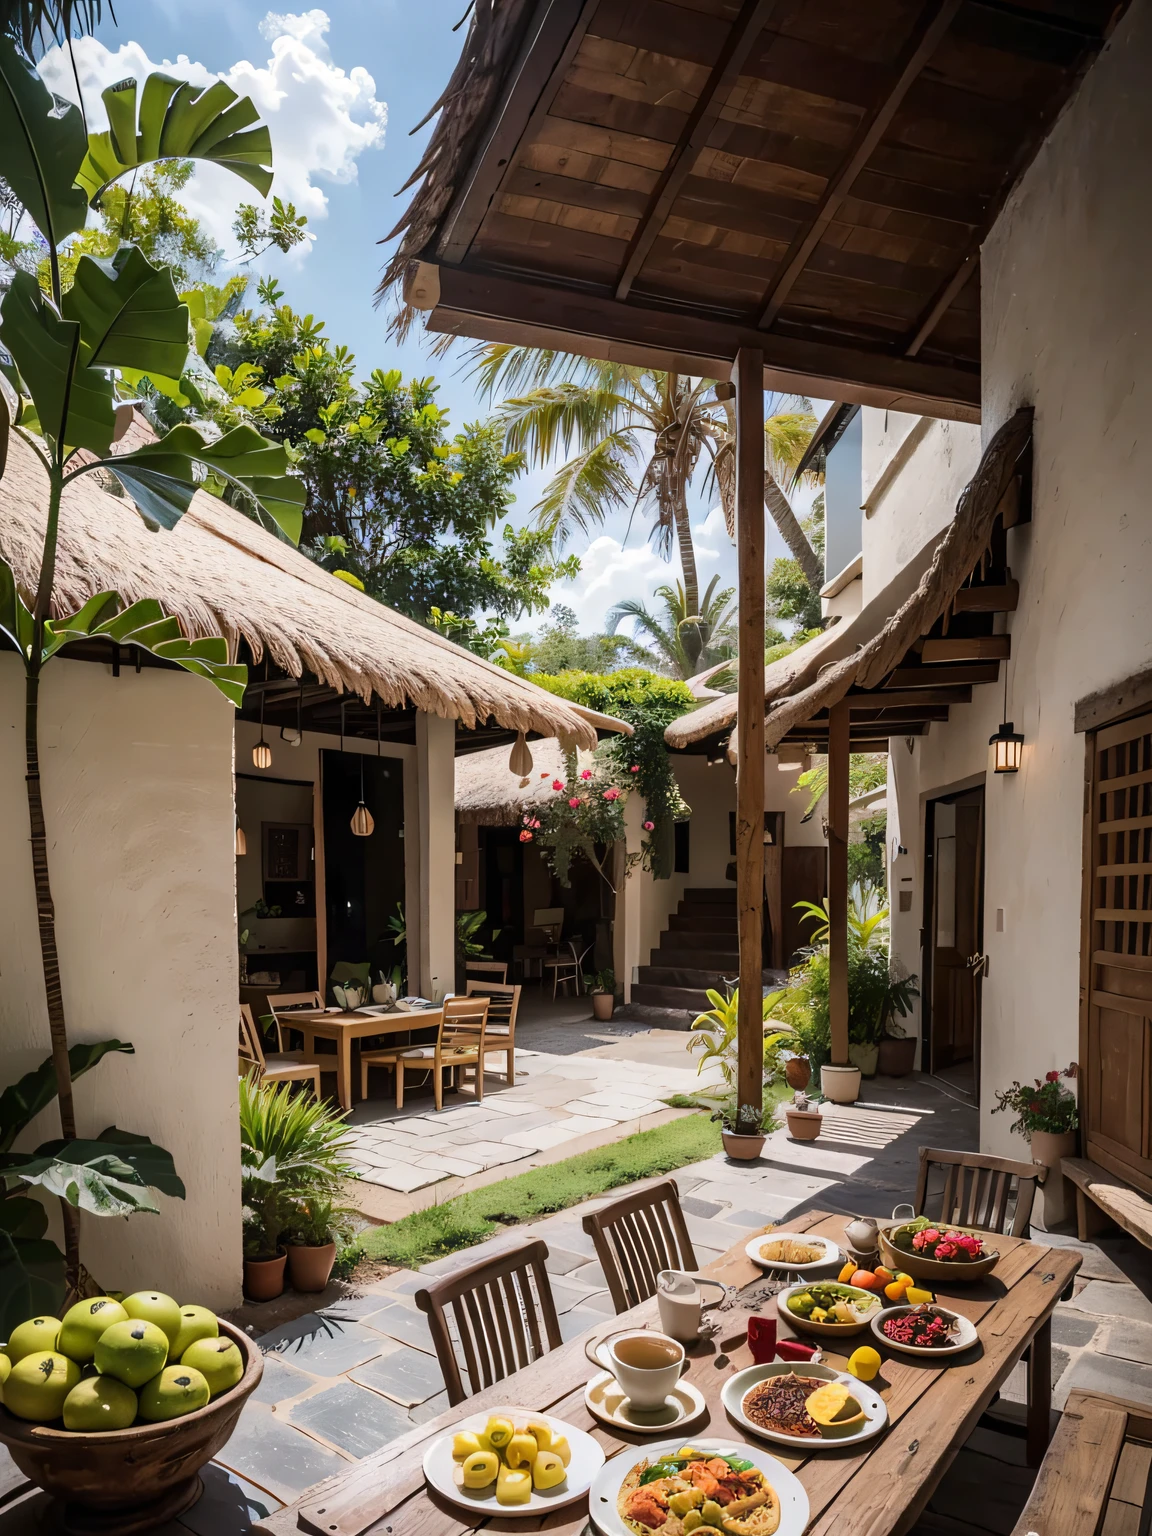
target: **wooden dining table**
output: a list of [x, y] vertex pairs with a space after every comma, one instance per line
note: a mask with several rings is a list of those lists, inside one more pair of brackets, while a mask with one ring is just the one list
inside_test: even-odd
[[[886, 1402], [890, 1424], [876, 1437], [858, 1445], [782, 1446], [764, 1441], [764, 1449], [797, 1474], [810, 1500], [809, 1536], [901, 1536], [912, 1526], [953, 1459], [1021, 1358], [1028, 1352], [1027, 1455], [1036, 1466], [1048, 1444], [1051, 1403], [1051, 1318], [1058, 1298], [1070, 1285], [1082, 1260], [1076, 1251], [1009, 1237], [992, 1236], [1001, 1257], [994, 1271], [982, 1281], [940, 1289], [938, 1301], [977, 1325], [979, 1342], [949, 1361], [905, 1357], [878, 1343], [871, 1331], [834, 1343], [844, 1350], [825, 1349], [825, 1363], [844, 1370], [848, 1354], [861, 1343], [876, 1343], [883, 1365], [871, 1385]], [[518, 1404], [547, 1412], [593, 1434], [608, 1456], [643, 1454], [643, 1447], [676, 1432], [625, 1434], [603, 1426], [585, 1407], [584, 1389], [591, 1374], [584, 1345], [626, 1326], [659, 1325], [654, 1299], [598, 1326], [308, 1491], [298, 1501], [252, 1527], [266, 1536], [464, 1536], [476, 1532], [547, 1532], [554, 1536], [595, 1536], [586, 1498], [541, 1517], [479, 1517], [428, 1490], [421, 1463], [430, 1442], [476, 1411]], [[781, 1337], [800, 1337], [779, 1317], [775, 1296], [764, 1295], [769, 1280], [746, 1255], [743, 1240], [702, 1272], [735, 1288], [731, 1308], [718, 1312], [719, 1334], [690, 1347], [690, 1378], [706, 1398], [708, 1416], [685, 1427], [685, 1439], [737, 1443], [756, 1439], [728, 1418], [719, 1398], [727, 1378], [752, 1363], [747, 1344], [747, 1317], [758, 1314], [777, 1317]], [[788, 1231], [813, 1231], [843, 1244], [846, 1217], [815, 1211], [787, 1222]], [[977, 1510], [959, 1512], [975, 1524], [981, 1518]]]
[[319, 1038], [335, 1041], [336, 1048], [337, 1093], [341, 1108], [349, 1111], [353, 1106], [352, 1044], [355, 1040], [400, 1034], [416, 1029], [439, 1026], [444, 1009], [437, 1006], [419, 1010], [404, 1011], [378, 1006], [370, 1006], [349, 1012], [338, 1009], [285, 1011], [279, 1014], [280, 1028], [298, 1030], [304, 1035], [304, 1055], [316, 1056], [314, 1041]]

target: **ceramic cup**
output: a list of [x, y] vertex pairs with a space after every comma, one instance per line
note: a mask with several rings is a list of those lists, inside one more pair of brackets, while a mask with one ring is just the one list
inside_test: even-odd
[[[726, 1295], [726, 1288], [721, 1282], [694, 1276], [686, 1271], [664, 1270], [657, 1275], [657, 1291], [660, 1319], [663, 1332], [686, 1345], [699, 1338], [703, 1314], [719, 1305]], [[700, 1292], [700, 1286], [710, 1286], [720, 1293], [715, 1301], [705, 1303]]]
[[775, 1317], [749, 1316], [747, 1337], [754, 1364], [770, 1363], [775, 1359], [777, 1346], [777, 1323]]
[[648, 1330], [634, 1329], [623, 1331], [600, 1342], [590, 1341], [585, 1347], [588, 1360], [611, 1372], [628, 1398], [630, 1407], [641, 1412], [659, 1410], [674, 1390], [681, 1376], [690, 1367], [682, 1344], [667, 1335]]

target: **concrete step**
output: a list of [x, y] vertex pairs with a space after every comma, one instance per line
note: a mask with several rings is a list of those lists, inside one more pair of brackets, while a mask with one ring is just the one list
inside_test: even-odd
[[695, 951], [704, 950], [726, 954], [738, 952], [738, 937], [735, 930], [707, 930], [701, 931], [694, 928], [670, 929], [661, 934], [660, 947]]
[[[720, 973], [679, 965], [670, 966], [652, 964], [638, 966], [638, 981], [643, 984], [701, 989], [712, 988], [723, 993], [725, 980], [736, 980], [736, 968]], [[777, 973], [765, 969], [762, 974], [764, 985], [773, 985]]]
[[669, 914], [669, 929], [679, 932], [703, 932], [714, 933], [718, 932], [735, 935], [738, 928], [736, 915], [704, 915], [704, 909], [699, 913], [694, 912], [689, 914], [682, 912]]
[[685, 1010], [694, 1015], [707, 1011], [711, 1005], [704, 990], [635, 984], [631, 990], [631, 1000], [634, 1005], [657, 1008]]
[[681, 946], [670, 940], [669, 947], [662, 946], [651, 952], [648, 964], [665, 967], [683, 967], [690, 955], [691, 968], [724, 975], [735, 975], [739, 967], [739, 957], [736, 949], [707, 949]]
[[736, 906], [736, 893], [734, 885], [730, 887], [716, 888], [686, 888], [683, 894], [683, 901], [694, 904], [725, 905]]

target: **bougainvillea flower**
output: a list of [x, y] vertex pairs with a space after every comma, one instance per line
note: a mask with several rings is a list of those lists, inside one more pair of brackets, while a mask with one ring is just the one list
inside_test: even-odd
[[558, 779], [554, 779], [552, 785], [553, 790], [558, 792], [563, 791], [565, 787], [564, 782]]
[[539, 829], [541, 825], [540, 819], [534, 819], [528, 824], [534, 829]]
[[521, 831], [519, 839], [522, 843], [527, 843], [533, 841], [533, 833], [526, 829]]
[[581, 803], [580, 797], [571, 797], [568, 802], [570, 808], [575, 809], [579, 807]]
[[609, 801], [614, 801], [619, 798], [621, 792], [618, 788], [612, 787], [603, 792], [603, 798]]
[[1059, 1081], [1060, 1076], [1060, 1072], [1056, 1070], [1052, 1070], [1045, 1074], [1045, 1081], [1050, 1083]]
[[582, 780], [586, 781], [591, 779], [593, 775], [591, 769], [586, 769], [581, 772], [580, 777]]
[[650, 832], [654, 829], [654, 823], [649, 820], [643, 823], [643, 830]]
[[638, 774], [640, 770], [639, 764], [633, 764], [630, 769], [630, 772], [634, 774]]

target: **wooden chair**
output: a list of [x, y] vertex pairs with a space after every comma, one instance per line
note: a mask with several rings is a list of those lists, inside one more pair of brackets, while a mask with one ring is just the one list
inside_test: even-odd
[[297, 993], [269, 993], [267, 1001], [276, 1022], [279, 1047], [284, 1050], [284, 1029], [295, 1029], [303, 1035], [307, 1046], [308, 1037], [302, 1024], [293, 1024], [291, 1015], [294, 1011], [307, 1010], [323, 1011], [326, 1006], [321, 992], [317, 990]]
[[[494, 1384], [560, 1346], [562, 1338], [545, 1262], [549, 1251], [544, 1241], [537, 1239], [466, 1267], [415, 1293], [416, 1306], [428, 1315], [430, 1331], [451, 1405], [456, 1406], [470, 1395]], [[452, 1332], [457, 1336], [469, 1382], [467, 1389], [463, 1381]]]
[[242, 1003], [240, 1007], [240, 1054], [242, 1070], [253, 1071], [261, 1082], [311, 1082], [316, 1098], [321, 1096], [321, 1063], [318, 1059], [306, 1057], [302, 1052], [277, 1053], [270, 1057], [265, 1055], [259, 1027], [254, 1018], [250, 1005]]
[[578, 953], [576, 943], [569, 941], [568, 947], [571, 952], [570, 957], [556, 957], [543, 960], [543, 970], [552, 974], [552, 997], [556, 998], [558, 986], [563, 986], [567, 997], [569, 984], [574, 986], [576, 996], [583, 992], [583, 962], [592, 948], [591, 944], [587, 945], [583, 951]]
[[421, 1046], [397, 1046], [376, 1050], [362, 1050], [360, 1054], [362, 1097], [368, 1098], [368, 1068], [373, 1065], [388, 1067], [394, 1071], [396, 1080], [396, 1108], [403, 1108], [405, 1070], [432, 1071], [436, 1111], [442, 1110], [443, 1070], [474, 1066], [476, 1101], [483, 1099], [483, 1061], [485, 1053], [485, 1031], [489, 1005], [488, 998], [456, 997], [445, 1001], [435, 1043]]
[[679, 1201], [677, 1182], [668, 1178], [622, 1198], [583, 1218], [582, 1227], [591, 1236], [617, 1313], [623, 1312], [656, 1294], [658, 1273], [666, 1268], [696, 1271], [698, 1264]]
[[[921, 1147], [915, 1206], [917, 1213], [939, 1222], [981, 1229], [1027, 1239], [1040, 1165], [986, 1154]], [[941, 1182], [931, 1176], [938, 1171], [942, 1172], [942, 1189], [929, 1193], [929, 1183]], [[1009, 1202], [1015, 1200], [1011, 1226], [1007, 1224]]]
[[485, 996], [490, 1000], [485, 1035], [485, 1058], [502, 1053], [505, 1057], [506, 1082], [513, 1087], [515, 1083], [514, 1042], [516, 1021], [522, 987], [518, 984], [503, 985], [481, 982], [467, 981], [466, 996]]
[[1027, 1503], [1014, 1528], [1011, 1536], [1089, 1536], [1099, 1531], [1128, 1536], [1147, 1530], [1152, 1452], [1152, 1408], [1079, 1388], [1069, 1394], [1059, 1425], [1043, 1459]]
[[506, 962], [476, 959], [468, 959], [465, 963], [465, 969], [466, 977], [474, 975], [488, 977], [493, 983], [502, 984], [507, 983], [507, 976], [508, 966]]

